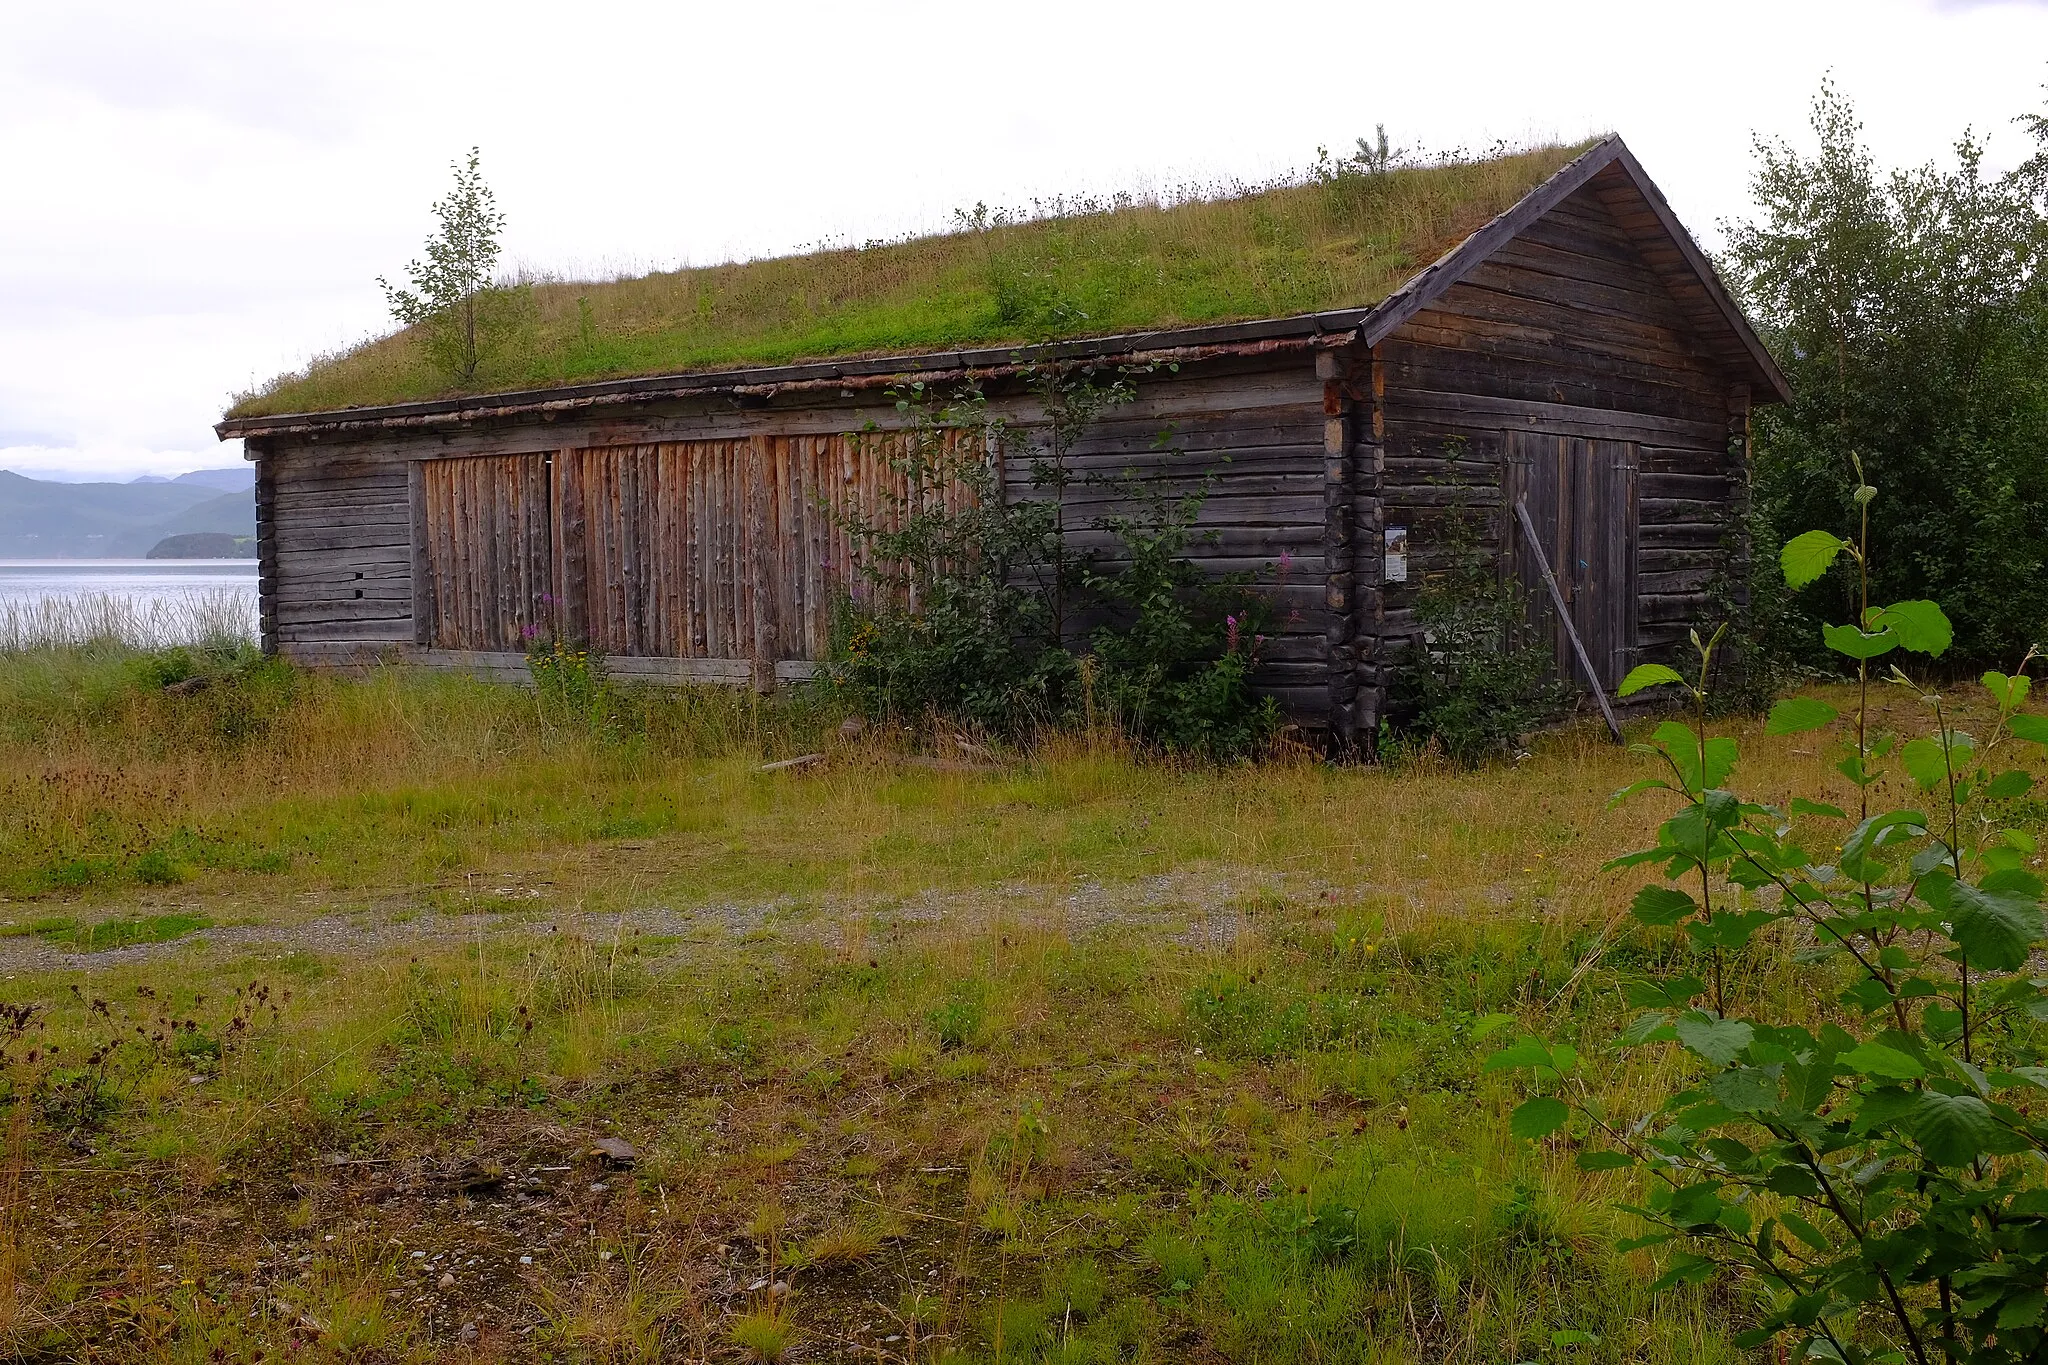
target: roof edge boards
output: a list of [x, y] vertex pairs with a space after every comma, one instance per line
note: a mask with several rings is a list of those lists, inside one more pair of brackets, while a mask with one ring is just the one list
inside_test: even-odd
[[463, 425], [481, 420], [714, 395], [759, 396], [836, 387], [871, 388], [901, 381], [958, 375], [1000, 376], [1048, 362], [1085, 359], [1141, 364], [1172, 364], [1219, 357], [1338, 346], [1352, 342], [1374, 309], [1349, 309], [1243, 322], [1006, 347], [821, 361], [733, 370], [688, 372], [394, 405], [226, 419], [214, 425], [217, 439]]
[[879, 388], [903, 382], [1012, 375], [1049, 361], [1085, 359], [1140, 365], [1175, 365], [1209, 359], [1337, 348], [1354, 343], [1368, 309], [1248, 323], [1269, 333], [1240, 340], [1201, 341], [1194, 338], [1215, 328], [1141, 334], [1002, 350], [893, 356], [839, 364], [811, 362], [792, 366], [668, 375], [552, 389], [518, 391], [481, 397], [382, 407], [223, 420], [214, 427], [218, 439], [460, 426], [483, 420], [543, 415], [695, 397], [770, 397], [782, 393]]
[[1626, 151], [1619, 135], [1610, 135], [1563, 167], [1507, 209], [1414, 276], [1375, 308], [1363, 331], [1363, 339], [1372, 346], [1378, 344], [1538, 218], [1577, 191]]

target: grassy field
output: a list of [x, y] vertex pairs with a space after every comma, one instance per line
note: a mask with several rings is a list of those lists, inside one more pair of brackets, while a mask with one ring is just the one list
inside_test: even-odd
[[[1683, 938], [1625, 917], [1636, 882], [1599, 865], [1646, 836], [1659, 811], [1604, 806], [1640, 763], [1584, 729], [1550, 736], [1522, 763], [1480, 771], [1335, 769], [1299, 756], [1223, 771], [1139, 761], [1106, 736], [984, 758], [945, 734], [840, 736], [829, 707], [723, 693], [622, 696], [592, 722], [550, 714], [531, 693], [393, 671], [342, 681], [260, 663], [85, 648], [0, 655], [0, 1018], [9, 1098], [0, 1188], [0, 1348], [26, 1360], [1554, 1361], [1725, 1361], [1751, 1303], [1740, 1284], [1650, 1296], [1651, 1254], [1619, 1254], [1621, 1177], [1577, 1171], [1568, 1141], [1531, 1149], [1506, 1133], [1518, 1082], [1479, 1072], [1499, 1015], [1580, 1045], [1611, 1109], [1628, 1114], [1666, 1093], [1675, 1061], [1658, 1048], [1617, 1056], [1621, 979], [1686, 958]], [[1745, 727], [1745, 787], [1768, 797], [1833, 789], [1815, 748]], [[1739, 966], [1739, 990], [1821, 1005], [1825, 985], [1773, 943]], [[823, 762], [764, 773], [763, 761], [817, 749]]]
[[[1555, 171], [1582, 148], [1547, 146], [1491, 159], [1367, 174], [1328, 175], [1268, 186], [1208, 186], [1166, 203], [1117, 199], [1038, 205], [1019, 217], [984, 218], [979, 229], [602, 282], [541, 281], [531, 287], [531, 310], [496, 350], [473, 388], [487, 392], [604, 378], [869, 353], [1036, 341], [1055, 336], [1110, 333], [1370, 305]], [[234, 403], [235, 417], [437, 398], [450, 390], [410, 331], [371, 341], [273, 381]]]

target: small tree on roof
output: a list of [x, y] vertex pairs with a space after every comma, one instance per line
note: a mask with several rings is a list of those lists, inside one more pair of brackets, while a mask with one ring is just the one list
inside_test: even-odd
[[480, 369], [514, 322], [524, 291], [497, 286], [494, 281], [505, 217], [497, 208], [494, 195], [480, 173], [480, 148], [472, 147], [465, 161], [451, 162], [455, 184], [448, 194], [432, 206], [441, 228], [425, 245], [425, 261], [415, 258], [406, 268], [412, 288], [399, 288], [378, 277], [394, 317], [405, 326], [421, 328], [431, 359], [460, 385], [474, 383]]

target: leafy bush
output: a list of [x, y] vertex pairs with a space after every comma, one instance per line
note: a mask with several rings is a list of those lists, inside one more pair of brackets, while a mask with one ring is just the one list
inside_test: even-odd
[[1086, 370], [1039, 372], [1031, 380], [1048, 413], [1042, 442], [1025, 453], [1034, 497], [1004, 498], [998, 460], [1012, 434], [988, 413], [983, 395], [969, 388], [944, 400], [917, 383], [896, 394], [897, 407], [911, 422], [898, 437], [870, 430], [906, 486], [875, 517], [847, 516], [845, 523], [861, 548], [861, 578], [839, 604], [827, 685], [871, 716], [948, 716], [988, 733], [1016, 738], [1042, 726], [1106, 720], [1157, 747], [1227, 760], [1249, 755], [1279, 728], [1277, 707], [1249, 686], [1263, 638], [1256, 630], [1261, 604], [1245, 582], [1211, 580], [1187, 557], [1203, 495], [1157, 500], [1128, 478], [1115, 484], [1123, 500], [1141, 509], [1095, 522], [1119, 543], [1115, 569], [1071, 547], [1065, 491], [1078, 482], [1068, 459], [1078, 435], [1106, 408], [1128, 402], [1133, 392], [1127, 372], [1104, 384]]
[[1397, 745], [1418, 748], [1432, 744], [1458, 763], [1474, 763], [1510, 753], [1526, 734], [1558, 719], [1569, 709], [1577, 691], [1557, 674], [1551, 643], [1528, 625], [1524, 587], [1515, 579], [1502, 577], [1480, 540], [1471, 516], [1453, 515], [1445, 520], [1443, 539], [1448, 567], [1427, 576], [1416, 595], [1415, 612], [1421, 631], [1398, 661], [1390, 691], [1388, 735]]
[[[1727, 257], [1731, 278], [1792, 383], [1792, 401], [1760, 409], [1755, 416], [1754, 500], [1761, 521], [1757, 569], [1768, 570], [1767, 553], [1809, 526], [1845, 533], [1857, 513], [1840, 498], [1839, 472], [1856, 452], [1889, 496], [1872, 511], [1872, 538], [1885, 552], [1872, 587], [1881, 600], [1937, 596], [1956, 623], [1955, 660], [1980, 666], [2018, 655], [2048, 621], [2048, 343], [2048, 144], [2009, 175], [1986, 175], [1981, 145], [1967, 133], [1956, 143], [1956, 165], [1884, 172], [1874, 163], [1850, 102], [1825, 85], [1812, 110], [1818, 153], [1809, 157], [1782, 143], [1760, 143], [1753, 190], [1760, 214], [1731, 228]], [[1840, 577], [1811, 606], [1791, 605], [1797, 629], [1789, 642], [1807, 667], [1833, 667], [1817, 642], [1825, 608], [1847, 605], [1856, 587]], [[2037, 138], [2048, 133], [2048, 121], [2028, 120]]]
[[[1585, 1086], [1576, 1049], [1526, 1037], [1490, 1059], [1487, 1068], [1530, 1071], [1543, 1091], [1516, 1108], [1511, 1125], [1522, 1137], [1547, 1137], [1580, 1116], [1591, 1139], [1582, 1168], [1639, 1170], [1650, 1190], [1638, 1211], [1651, 1230], [1625, 1247], [1672, 1247], [1660, 1285], [1704, 1282], [1723, 1269], [1744, 1270], [1766, 1304], [1759, 1325], [1737, 1342], [1757, 1347], [1789, 1334], [1807, 1360], [2032, 1362], [2048, 1351], [2048, 1035], [2048, 983], [2034, 967], [2044, 937], [2043, 881], [2028, 865], [2036, 841], [2008, 825], [2007, 811], [2035, 782], [1998, 752], [2016, 741], [2048, 747], [2048, 719], [2028, 712], [2030, 650], [2017, 672], [1982, 676], [1991, 725], [1980, 738], [1956, 727], [1954, 701], [1912, 679], [1896, 662], [1874, 680], [1874, 660], [1947, 654], [1955, 635], [1945, 612], [1930, 600], [1872, 606], [1871, 509], [1878, 495], [1860, 468], [1851, 504], [1863, 513], [1851, 541], [1817, 529], [1788, 540], [1779, 559], [1789, 588], [1807, 587], [1845, 558], [1860, 588], [1852, 623], [1824, 627], [1825, 646], [1854, 665], [1859, 694], [1847, 718], [1819, 699], [1795, 698], [1774, 706], [1766, 730], [1783, 735], [1840, 728], [1836, 768], [1857, 791], [1855, 814], [1802, 795], [1782, 807], [1744, 799], [1726, 786], [1739, 756], [1734, 739], [1707, 734], [1707, 683], [1718, 638], [1701, 642], [1697, 683], [1659, 664], [1635, 669], [1621, 691], [1671, 685], [1689, 692], [1695, 723], [1665, 722], [1640, 751], [1663, 769], [1617, 794], [1666, 793], [1677, 801], [1654, 846], [1615, 860], [1614, 867], [1657, 866], [1667, 880], [1639, 890], [1632, 911], [1645, 926], [1678, 928], [1697, 950], [1709, 975], [1636, 981], [1626, 994], [1643, 1012], [1622, 1035], [1625, 1047], [1677, 1044], [1690, 1080], [1641, 1120], [1608, 1111]], [[1738, 953], [1793, 949], [1837, 1017], [1812, 1020], [1804, 1000], [1770, 999], [1746, 1016], [1731, 1011], [1725, 969]], [[1910, 739], [1873, 730], [1869, 702], [1873, 680], [1904, 690], [1924, 707], [1931, 727]], [[1892, 762], [1919, 792], [1924, 808], [1872, 809]]]
[[986, 1024], [987, 1013], [985, 989], [978, 983], [967, 983], [955, 988], [945, 1000], [928, 1012], [927, 1017], [943, 1049], [951, 1050], [968, 1046], [979, 1039]]

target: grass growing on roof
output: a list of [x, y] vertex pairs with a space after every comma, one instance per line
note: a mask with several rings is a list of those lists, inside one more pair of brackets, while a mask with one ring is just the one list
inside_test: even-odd
[[[1130, 200], [1058, 202], [1048, 214], [1019, 221], [981, 219], [954, 233], [600, 282], [538, 282], [528, 323], [489, 364], [472, 391], [491, 392], [625, 376], [1161, 328], [1370, 305], [1562, 166], [1582, 147], [1547, 146], [1481, 160], [1363, 173], [1326, 174], [1252, 190], [1244, 186], [1166, 204]], [[313, 362], [238, 399], [229, 415], [253, 416], [429, 399], [452, 392], [409, 330]]]

